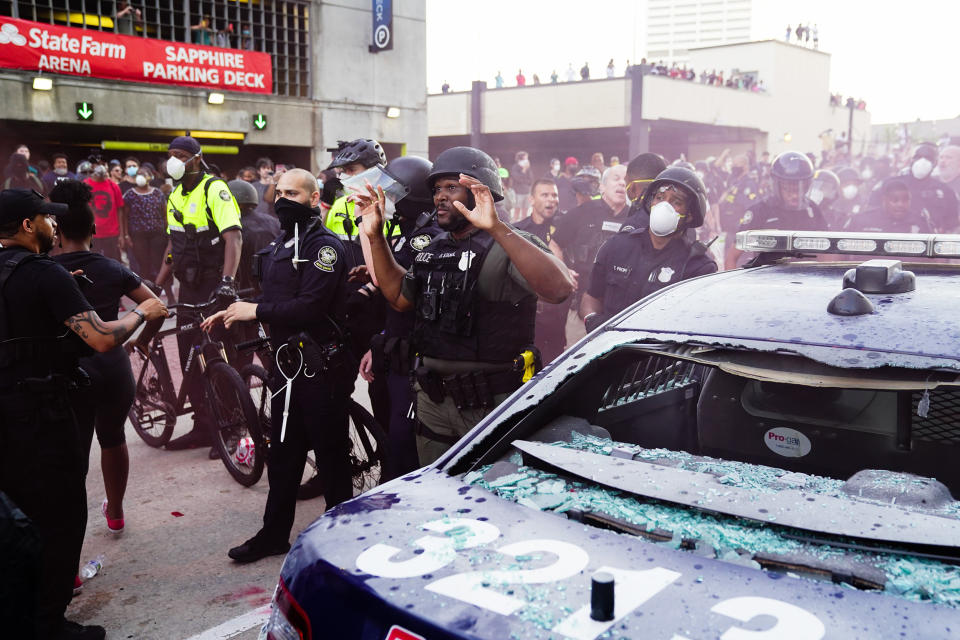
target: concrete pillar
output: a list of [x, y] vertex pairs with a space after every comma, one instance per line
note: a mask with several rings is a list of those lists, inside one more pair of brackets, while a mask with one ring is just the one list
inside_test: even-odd
[[639, 65], [630, 66], [629, 73], [631, 80], [630, 111], [629, 142], [628, 147], [629, 151], [628, 158], [632, 159], [641, 153], [648, 152], [650, 145], [650, 122], [642, 119], [644, 69]]
[[483, 100], [483, 96], [487, 86], [485, 81], [473, 81], [471, 91], [471, 107], [470, 130], [470, 146], [480, 149], [483, 149], [483, 111], [482, 106]]

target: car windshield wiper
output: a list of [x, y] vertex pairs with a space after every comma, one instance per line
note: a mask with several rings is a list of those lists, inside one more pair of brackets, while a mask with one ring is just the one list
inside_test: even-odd
[[551, 471], [556, 471], [637, 496], [772, 525], [777, 525], [824, 535], [909, 547], [913, 552], [953, 558], [960, 558], [960, 520], [885, 504], [881, 504], [790, 488], [769, 492], [725, 484], [712, 474], [669, 467], [645, 461], [621, 458], [549, 444], [517, 440], [512, 443], [523, 455], [524, 465]]

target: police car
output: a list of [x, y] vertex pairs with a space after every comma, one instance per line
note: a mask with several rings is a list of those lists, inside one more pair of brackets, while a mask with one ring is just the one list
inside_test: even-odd
[[[738, 233], [738, 247], [756, 255], [748, 267], [673, 284], [633, 305], [579, 342], [502, 404], [434, 465], [410, 474], [333, 508], [301, 534], [284, 562], [271, 616], [260, 638], [361, 638], [373, 640], [657, 638], [667, 640], [816, 640], [822, 638], [959, 638], [960, 623], [960, 486], [960, 265], [922, 260], [960, 257], [960, 236], [805, 233], [763, 230]], [[854, 262], [820, 262], [840, 256]]]

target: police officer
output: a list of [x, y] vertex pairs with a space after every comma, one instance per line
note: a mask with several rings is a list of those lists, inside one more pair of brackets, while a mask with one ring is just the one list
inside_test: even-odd
[[675, 165], [666, 169], [649, 185], [642, 198], [650, 223], [645, 227], [615, 235], [604, 244], [599, 251], [588, 288], [583, 298], [580, 312], [589, 331], [634, 302], [664, 287], [684, 279], [716, 272], [717, 266], [703, 244], [685, 237], [685, 231], [702, 226], [708, 206], [704, 185], [694, 172]]
[[780, 229], [810, 231], [826, 231], [828, 227], [820, 208], [806, 196], [814, 175], [814, 170], [812, 164], [807, 156], [798, 152], [786, 151], [777, 156], [771, 166], [771, 176], [773, 184], [771, 195], [750, 206], [744, 213], [740, 223], [740, 230], [763, 229]]
[[904, 177], [892, 177], [881, 183], [881, 206], [877, 208], [870, 208], [854, 216], [847, 220], [844, 230], [849, 231], [892, 233], [932, 233], [933, 229], [929, 218], [925, 210], [916, 213], [911, 206], [911, 193]]
[[631, 204], [622, 230], [627, 231], [639, 228], [645, 228], [648, 224], [648, 212], [643, 206], [642, 197], [647, 187], [660, 173], [666, 169], [666, 163], [661, 155], [653, 153], [643, 153], [631, 160], [627, 165], [626, 178], [626, 191], [628, 200]]
[[[361, 361], [360, 375], [369, 382], [374, 382], [377, 377], [385, 378], [389, 400], [389, 417], [387, 422], [390, 445], [390, 458], [386, 476], [394, 477], [420, 467], [416, 446], [415, 421], [413, 415], [416, 397], [410, 383], [414, 354], [411, 342], [415, 319], [413, 310], [401, 312], [388, 306], [386, 313], [384, 330], [371, 338], [370, 349]], [[432, 194], [426, 183], [433, 165], [425, 159], [413, 156], [404, 156], [390, 161], [384, 171], [407, 188], [408, 192], [395, 203], [395, 214], [387, 223], [386, 237], [394, 259], [403, 269], [410, 269], [415, 259], [441, 231], [431, 214], [434, 210]], [[371, 268], [372, 282], [368, 287], [377, 285], [376, 272]], [[400, 228], [400, 235], [394, 235], [392, 226]], [[361, 241], [370, 249], [366, 237], [362, 236]]]
[[[557, 228], [557, 211], [559, 207], [559, 197], [557, 184], [553, 180], [545, 178], [534, 181], [530, 193], [531, 215], [516, 223], [516, 228], [535, 235], [549, 247]], [[549, 363], [563, 351], [565, 346], [565, 326], [568, 307], [564, 304], [552, 304], [538, 300], [535, 332], [536, 338], [535, 342], [544, 363]]]
[[[26, 577], [0, 572], [0, 604], [5, 636], [21, 638], [104, 638], [103, 627], [83, 626], [64, 620], [64, 612], [71, 598], [86, 524], [86, 496], [83, 476], [84, 466], [77, 426], [70, 404], [69, 394], [81, 386], [84, 377], [75, 370], [83, 343], [97, 352], [105, 352], [123, 343], [143, 322], [164, 317], [167, 309], [154, 297], [116, 321], [103, 321], [85, 299], [72, 275], [45, 254], [53, 248], [56, 223], [53, 217], [69, 215], [67, 206], [45, 202], [40, 194], [30, 190], [14, 189], [0, 192], [0, 494], [5, 494], [32, 522], [40, 541], [40, 569]], [[64, 338], [64, 325], [77, 335]], [[6, 549], [1, 562], [10, 562]], [[11, 586], [10, 579], [24, 578]]]
[[[320, 191], [316, 180], [308, 171], [293, 169], [283, 173], [276, 186], [274, 207], [282, 229], [281, 235], [259, 253], [262, 293], [257, 302], [238, 301], [204, 321], [203, 329], [208, 331], [222, 321], [228, 328], [237, 322], [258, 320], [269, 325], [272, 344], [277, 358], [269, 387], [278, 391], [272, 402], [273, 427], [268, 470], [269, 489], [261, 530], [251, 538], [228, 551], [229, 558], [244, 563], [287, 552], [294, 519], [298, 487], [309, 448], [313, 448], [320, 456], [317, 461], [328, 509], [353, 496], [349, 452], [347, 401], [353, 389], [357, 361], [346, 355], [342, 312], [346, 295], [346, 254], [342, 243], [323, 226], [319, 206]], [[317, 358], [312, 355], [319, 351], [332, 356]]]
[[422, 363], [417, 368], [417, 415], [424, 428], [424, 435], [417, 440], [421, 465], [432, 461], [522, 383], [522, 371], [513, 363], [533, 345], [537, 296], [554, 304], [564, 301], [574, 289], [572, 279], [560, 261], [549, 253], [539, 240], [500, 221], [493, 203], [503, 197], [502, 187], [493, 158], [472, 147], [456, 147], [439, 154], [428, 178], [440, 228], [444, 230], [417, 256], [409, 272], [396, 263], [382, 234], [382, 220], [385, 198], [381, 189], [357, 200], [363, 207], [363, 232], [370, 241], [371, 259], [384, 297], [397, 311], [415, 310], [414, 346]]
[[[911, 212], [916, 216], [921, 215], [921, 211], [926, 210], [936, 231], [942, 233], [953, 233], [960, 225], [957, 196], [954, 192], [931, 174], [938, 161], [938, 151], [936, 146], [930, 143], [922, 143], [916, 148], [909, 168], [903, 170], [897, 178], [908, 186], [911, 196]], [[884, 193], [883, 185], [887, 180], [883, 180], [876, 185], [870, 195], [869, 204], [870, 209], [879, 209]]]
[[724, 233], [725, 263], [725, 269], [734, 268], [736, 259], [735, 234], [739, 227], [740, 221], [746, 211], [750, 209], [761, 196], [759, 179], [755, 171], [750, 169], [749, 160], [746, 154], [738, 154], [731, 159], [731, 166], [729, 180], [729, 186], [720, 199], [718, 209], [720, 230]]
[[839, 191], [840, 195], [833, 204], [832, 208], [836, 219], [839, 223], [836, 228], [842, 228], [851, 217], [860, 213], [864, 200], [862, 189], [863, 181], [858, 171], [851, 167], [844, 167], [837, 170], [836, 174], [840, 185]]
[[840, 181], [835, 173], [827, 169], [816, 169], [814, 175], [806, 195], [809, 200], [819, 206], [829, 227], [835, 229], [841, 229], [845, 222], [845, 217], [842, 211], [835, 208], [840, 196]]
[[[167, 232], [169, 236], [164, 260], [157, 277], [157, 284], [163, 286], [172, 274], [180, 281], [180, 302], [195, 304], [208, 301], [214, 293], [227, 299], [235, 298], [237, 291], [235, 279], [242, 250], [241, 222], [239, 208], [225, 181], [205, 172], [200, 144], [193, 137], [181, 136], [174, 139], [168, 146], [167, 174], [179, 183], [167, 199]], [[167, 443], [166, 449], [183, 449], [210, 445], [212, 441], [212, 427], [204, 410], [205, 402], [202, 382], [194, 375], [184, 380], [194, 412], [194, 427], [190, 432]], [[193, 331], [177, 335], [181, 365], [185, 366], [189, 349], [196, 335]], [[193, 322], [196, 318], [190, 312], [183, 310], [177, 314], [177, 327]], [[210, 459], [218, 457], [211, 447]]]
[[[242, 229], [242, 250], [236, 277], [238, 289], [255, 289], [259, 294], [259, 281], [252, 277], [252, 269], [253, 255], [274, 240], [280, 232], [279, 222], [275, 214], [258, 211], [259, 195], [255, 187], [247, 181], [237, 179], [228, 182], [228, 188], [239, 206]], [[272, 212], [272, 201], [268, 206]]]

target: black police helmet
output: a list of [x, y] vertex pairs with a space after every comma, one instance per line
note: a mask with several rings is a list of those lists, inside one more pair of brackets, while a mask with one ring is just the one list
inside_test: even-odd
[[795, 151], [787, 151], [780, 154], [775, 158], [771, 167], [771, 176], [775, 179], [796, 181], [813, 179], [814, 169], [812, 163], [806, 155]]
[[470, 147], [455, 147], [445, 151], [438, 155], [433, 164], [433, 168], [427, 177], [426, 184], [431, 191], [436, 180], [442, 177], [456, 176], [462, 173], [478, 180], [489, 188], [495, 201], [503, 200], [503, 189], [497, 165], [489, 155], [478, 149]]
[[840, 183], [855, 183], [859, 184], [862, 180], [860, 174], [856, 169], [849, 167], [844, 167], [837, 170], [836, 175]]
[[415, 156], [402, 156], [389, 162], [383, 171], [389, 175], [406, 188], [406, 194], [396, 202], [397, 210], [404, 214], [417, 215], [423, 211], [432, 209], [433, 205], [432, 193], [427, 185], [427, 177], [430, 173], [433, 166], [431, 162], [423, 158]]
[[677, 160], [672, 166], [683, 168], [687, 169], [691, 171], [696, 171], [696, 168], [694, 164], [688, 161], [683, 161]]
[[327, 168], [331, 169], [348, 165], [354, 163], [359, 163], [368, 168], [378, 165], [383, 165], [387, 163], [386, 155], [380, 143], [372, 139], [356, 139], [352, 141], [338, 141], [337, 149], [328, 149], [335, 153], [333, 160]]
[[[837, 175], [832, 171], [825, 169], [818, 169], [814, 174], [808, 194], [808, 196], [818, 204], [829, 204], [836, 200], [840, 194], [840, 181]], [[821, 201], [818, 201], [810, 195], [817, 189], [822, 195]]]
[[649, 212], [650, 204], [657, 189], [667, 184], [677, 185], [685, 192], [690, 200], [688, 207], [689, 222], [686, 228], [696, 228], [702, 225], [709, 206], [706, 196], [706, 189], [704, 183], [695, 172], [683, 167], [671, 166], [659, 174], [648, 186], [643, 195], [644, 208]]

